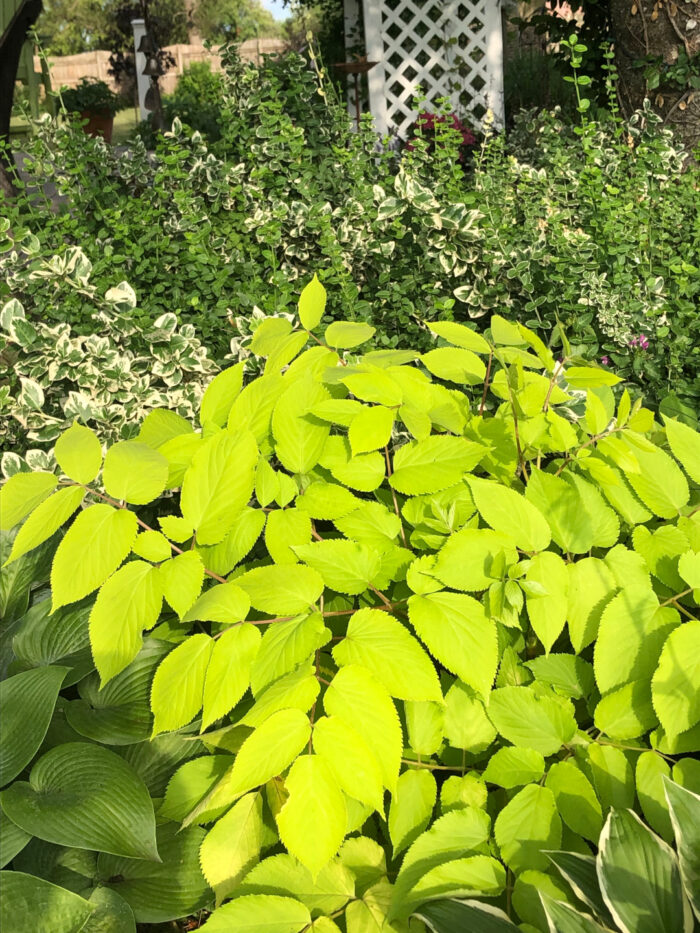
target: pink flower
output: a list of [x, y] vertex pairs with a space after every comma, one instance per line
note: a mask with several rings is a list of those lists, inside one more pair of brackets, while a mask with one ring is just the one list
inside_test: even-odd
[[609, 366], [610, 364], [610, 360], [608, 356], [603, 356], [600, 361], [603, 366]]
[[642, 350], [647, 350], [650, 346], [648, 338], [644, 334], [640, 334], [632, 337], [628, 345], [633, 348], [638, 348]]

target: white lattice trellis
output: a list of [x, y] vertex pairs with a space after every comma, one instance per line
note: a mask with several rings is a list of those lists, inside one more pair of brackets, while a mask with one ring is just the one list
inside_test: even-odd
[[[363, 0], [366, 52], [369, 59], [379, 63], [368, 75], [370, 109], [380, 132], [404, 132], [417, 116], [411, 105], [419, 86], [429, 102], [442, 97], [451, 99], [455, 112], [468, 112], [473, 121], [481, 123], [489, 110], [497, 126], [503, 122], [503, 51], [500, 0]], [[356, 19], [358, 0], [345, 0], [346, 30], [350, 30]]]

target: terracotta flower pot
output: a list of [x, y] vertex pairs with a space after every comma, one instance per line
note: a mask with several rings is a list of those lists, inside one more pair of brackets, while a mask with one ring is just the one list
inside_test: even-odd
[[114, 118], [112, 113], [107, 110], [97, 112], [85, 110], [81, 112], [81, 118], [88, 121], [83, 128], [85, 133], [94, 137], [102, 136], [107, 143], [111, 142]]

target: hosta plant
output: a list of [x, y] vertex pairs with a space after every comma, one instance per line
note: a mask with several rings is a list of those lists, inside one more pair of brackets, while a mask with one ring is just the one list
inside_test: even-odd
[[[513, 901], [518, 909], [523, 896], [530, 897], [527, 912], [545, 922], [536, 926], [551, 933], [607, 933], [611, 931], [674, 931], [690, 933], [700, 927], [700, 795], [664, 778], [664, 792], [674, 831], [676, 851], [654, 833], [630, 810], [611, 810], [601, 834], [596, 857], [576, 852], [554, 851], [546, 853], [557, 870], [554, 876], [542, 876], [538, 901], [514, 888]], [[417, 914], [433, 933], [451, 933], [463, 929], [488, 930], [492, 933], [511, 933], [518, 929], [506, 916], [475, 902], [451, 899], [425, 906]], [[524, 924], [521, 929], [531, 928], [532, 924]]]
[[262, 921], [288, 931], [421, 930], [412, 914], [449, 895], [487, 899], [533, 929], [546, 930], [537, 895], [562, 890], [548, 849], [590, 854], [611, 807], [635, 809], [665, 839], [672, 836], [663, 778], [697, 789], [700, 734], [700, 434], [673, 420], [662, 423], [625, 392], [615, 395], [616, 377], [607, 369], [555, 359], [534, 332], [494, 315], [484, 336], [451, 321], [429, 325], [439, 342], [428, 352], [359, 350], [374, 332], [366, 323], [338, 322], [320, 328], [326, 292], [315, 278], [300, 295], [298, 320], [261, 319], [249, 345], [263, 372], [247, 381], [243, 361], [217, 375], [204, 392], [197, 425], [166, 409], [149, 413], [136, 436], [103, 449], [93, 431], [77, 422], [55, 442], [58, 469], [13, 475], [2, 490], [2, 522], [13, 530], [7, 573], [65, 529], [51, 562], [50, 588], [30, 596], [15, 614], [6, 681], [10, 757], [0, 803], [18, 843], [11, 871], [76, 888], [84, 900], [107, 888], [128, 903], [137, 921], [163, 920], [208, 906], [208, 932], [258, 930]]

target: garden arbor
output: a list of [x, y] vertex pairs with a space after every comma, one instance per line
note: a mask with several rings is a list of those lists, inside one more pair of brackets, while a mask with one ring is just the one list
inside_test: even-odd
[[354, 0], [344, 0], [346, 48], [352, 53], [358, 46], [360, 15], [364, 25], [364, 48], [368, 59], [378, 63], [368, 74], [369, 107], [380, 133], [404, 132], [415, 119], [414, 98], [419, 87], [430, 103], [444, 97], [451, 100], [455, 112], [469, 117], [472, 122], [481, 125], [490, 113], [496, 126], [502, 124], [504, 116], [503, 93], [503, 51], [500, 0]]

